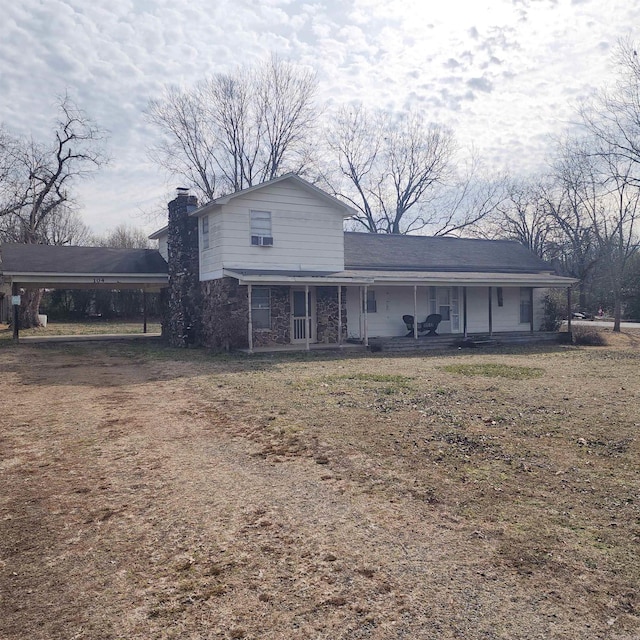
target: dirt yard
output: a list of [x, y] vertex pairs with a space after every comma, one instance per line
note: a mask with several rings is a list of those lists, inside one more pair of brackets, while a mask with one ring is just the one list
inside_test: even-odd
[[2, 400], [0, 430], [0, 639], [19, 639], [439, 639], [640, 639], [640, 341], [627, 333], [608, 347], [557, 347], [528, 351], [465, 351], [425, 357], [353, 356], [212, 357], [196, 351], [179, 352], [146, 345], [0, 346]]

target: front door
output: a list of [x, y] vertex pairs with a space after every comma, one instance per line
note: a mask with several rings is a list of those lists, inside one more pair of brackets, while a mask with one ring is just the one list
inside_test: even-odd
[[291, 343], [302, 343], [307, 341], [307, 335], [310, 342], [314, 342], [315, 338], [315, 298], [314, 291], [310, 289], [307, 298], [305, 302], [305, 289], [292, 289], [292, 298], [291, 302], [292, 314]]

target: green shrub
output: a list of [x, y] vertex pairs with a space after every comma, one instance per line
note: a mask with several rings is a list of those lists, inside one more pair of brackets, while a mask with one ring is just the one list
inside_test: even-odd
[[543, 300], [543, 316], [540, 329], [542, 331], [558, 331], [561, 327], [563, 316], [563, 307], [558, 297], [547, 293]]
[[572, 342], [577, 345], [596, 346], [606, 346], [608, 343], [605, 334], [597, 328], [582, 326], [572, 326]]

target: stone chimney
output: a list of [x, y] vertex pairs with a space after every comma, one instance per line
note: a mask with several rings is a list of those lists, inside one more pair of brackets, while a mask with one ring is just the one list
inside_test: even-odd
[[178, 187], [176, 198], [168, 203], [168, 232], [167, 239], [169, 286], [168, 291], [168, 303], [166, 325], [166, 336], [171, 346], [184, 347], [200, 343], [202, 302], [199, 274], [198, 219], [188, 215], [198, 207], [197, 198], [189, 194], [189, 189]]

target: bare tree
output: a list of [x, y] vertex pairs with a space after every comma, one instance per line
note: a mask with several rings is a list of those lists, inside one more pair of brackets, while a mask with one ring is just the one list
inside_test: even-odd
[[[102, 145], [103, 132], [66, 96], [59, 100], [59, 117], [54, 127], [52, 143], [44, 144], [28, 137], [12, 136], [5, 132], [0, 138], [0, 179], [0, 219], [6, 234], [10, 229], [16, 241], [29, 244], [49, 243], [56, 239], [61, 240], [63, 223], [67, 224], [67, 232], [72, 221], [70, 190], [74, 182], [95, 170], [105, 161]], [[25, 298], [22, 322], [25, 327], [39, 325], [37, 313], [42, 292], [30, 291]]]
[[265, 63], [256, 67], [239, 67], [230, 74], [217, 74], [190, 90], [180, 90], [174, 87], [167, 88], [162, 99], [150, 101], [146, 114], [148, 119], [163, 135], [163, 140], [150, 150], [152, 158], [172, 175], [181, 177], [206, 200], [271, 179], [289, 171], [302, 172], [308, 159], [310, 137], [317, 118], [315, 99], [317, 80], [314, 72], [282, 60], [274, 55]]
[[434, 209], [427, 205], [435, 198], [436, 188], [453, 178], [452, 158], [455, 148], [453, 133], [443, 127], [427, 124], [421, 115], [415, 112], [398, 115], [380, 111], [371, 113], [361, 106], [339, 109], [328, 133], [328, 146], [336, 159], [339, 169], [339, 176], [326, 171], [323, 178], [332, 192], [346, 201], [359, 212], [354, 221], [371, 233], [409, 233], [440, 223], [438, 233], [444, 233], [458, 225], [451, 219], [444, 223], [441, 216], [434, 215]]
[[496, 207], [491, 226], [493, 237], [507, 238], [518, 242], [525, 246], [542, 259], [548, 259], [550, 246], [553, 246], [556, 237], [554, 225], [550, 217], [545, 195], [550, 193], [550, 189], [541, 187], [543, 178], [539, 180], [510, 180], [506, 187], [506, 196]]
[[150, 248], [150, 242], [145, 232], [139, 228], [132, 227], [126, 224], [120, 224], [102, 236], [94, 236], [92, 242], [95, 246], [130, 249], [146, 249]]
[[[581, 106], [580, 113], [583, 122], [587, 129], [594, 137], [597, 143], [596, 151], [602, 154], [616, 157], [616, 166], [623, 167], [623, 177], [628, 182], [640, 185], [640, 58], [638, 52], [638, 45], [632, 39], [625, 39], [618, 42], [614, 60], [618, 73], [617, 80], [613, 87], [602, 91], [594, 98]], [[632, 169], [627, 173], [626, 168]]]

